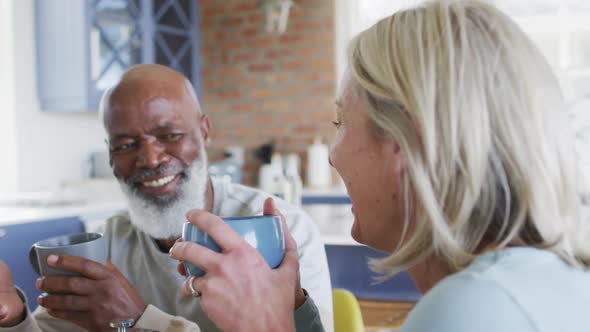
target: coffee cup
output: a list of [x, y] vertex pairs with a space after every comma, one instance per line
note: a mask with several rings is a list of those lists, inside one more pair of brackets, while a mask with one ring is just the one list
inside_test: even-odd
[[65, 255], [82, 257], [99, 263], [105, 266], [107, 257], [105, 241], [101, 233], [79, 233], [77, 234], [64, 235], [43, 240], [33, 244], [29, 252], [29, 257], [30, 263], [34, 271], [40, 276], [61, 275], [78, 275], [75, 273], [52, 268], [47, 263], [48, 256], [53, 255]]
[[[236, 233], [260, 253], [271, 268], [276, 268], [281, 262], [285, 253], [285, 244], [282, 223], [279, 216], [247, 216], [243, 217], [226, 217], [222, 218], [224, 222], [230, 226]], [[216, 252], [220, 252], [220, 248], [209, 235], [190, 223], [185, 223], [183, 226], [182, 237], [183, 241], [190, 241], [195, 242]], [[187, 262], [183, 262], [188, 276], [201, 276], [206, 273], [196, 265]]]

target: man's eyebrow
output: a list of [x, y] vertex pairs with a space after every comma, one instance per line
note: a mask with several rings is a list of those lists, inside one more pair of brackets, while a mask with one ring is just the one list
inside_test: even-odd
[[[155, 132], [165, 130], [178, 129], [178, 126], [171, 123], [164, 123], [166, 124], [158, 125], [149, 129], [148, 132]], [[118, 134], [108, 139], [110, 142], [122, 139], [133, 139], [138, 138], [134, 135], [130, 134]]]
[[178, 129], [178, 126], [171, 123], [167, 123], [153, 127], [148, 130], [148, 132], [152, 132], [157, 131], [174, 129]]
[[122, 139], [132, 139], [136, 138], [132, 135], [128, 134], [119, 134], [114, 136], [110, 138], [109, 137], [109, 141], [113, 142], [114, 141]]

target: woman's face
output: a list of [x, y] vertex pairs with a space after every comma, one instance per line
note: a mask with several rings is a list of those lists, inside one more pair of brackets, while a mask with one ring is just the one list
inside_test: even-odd
[[385, 252], [391, 252], [395, 250], [403, 229], [403, 201], [401, 179], [404, 163], [398, 146], [395, 142], [378, 136], [369, 118], [367, 111], [369, 106], [364, 96], [357, 92], [356, 83], [348, 77], [344, 83], [344, 89], [337, 101], [337, 120], [335, 124], [337, 128], [337, 134], [330, 151], [330, 162], [343, 179], [353, 205], [354, 223], [352, 227], [351, 234], [356, 241]]

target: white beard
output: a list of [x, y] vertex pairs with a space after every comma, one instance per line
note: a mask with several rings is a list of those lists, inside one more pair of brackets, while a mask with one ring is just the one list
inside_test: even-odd
[[205, 201], [206, 187], [208, 182], [207, 163], [207, 157], [203, 148], [199, 159], [195, 160], [189, 170], [188, 180], [183, 181], [180, 185], [178, 195], [173, 201], [163, 206], [159, 206], [153, 202], [142, 197], [127, 184], [119, 179], [119, 183], [128, 201], [128, 206], [131, 223], [136, 227], [142, 231], [157, 239], [170, 239], [180, 237], [183, 223], [186, 222], [186, 213], [192, 209], [203, 209], [205, 205]]

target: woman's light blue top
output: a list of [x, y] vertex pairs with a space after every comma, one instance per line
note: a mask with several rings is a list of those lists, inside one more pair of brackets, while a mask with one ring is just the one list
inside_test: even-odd
[[536, 332], [564, 331], [573, 332], [590, 331], [590, 271], [583, 271], [569, 266], [556, 255], [548, 251], [529, 248], [511, 248], [504, 250], [487, 253], [479, 257], [466, 269], [442, 280], [422, 298], [410, 314], [401, 331], [406, 332], [425, 332], [429, 331], [444, 332], [499, 332], [503, 331]]

